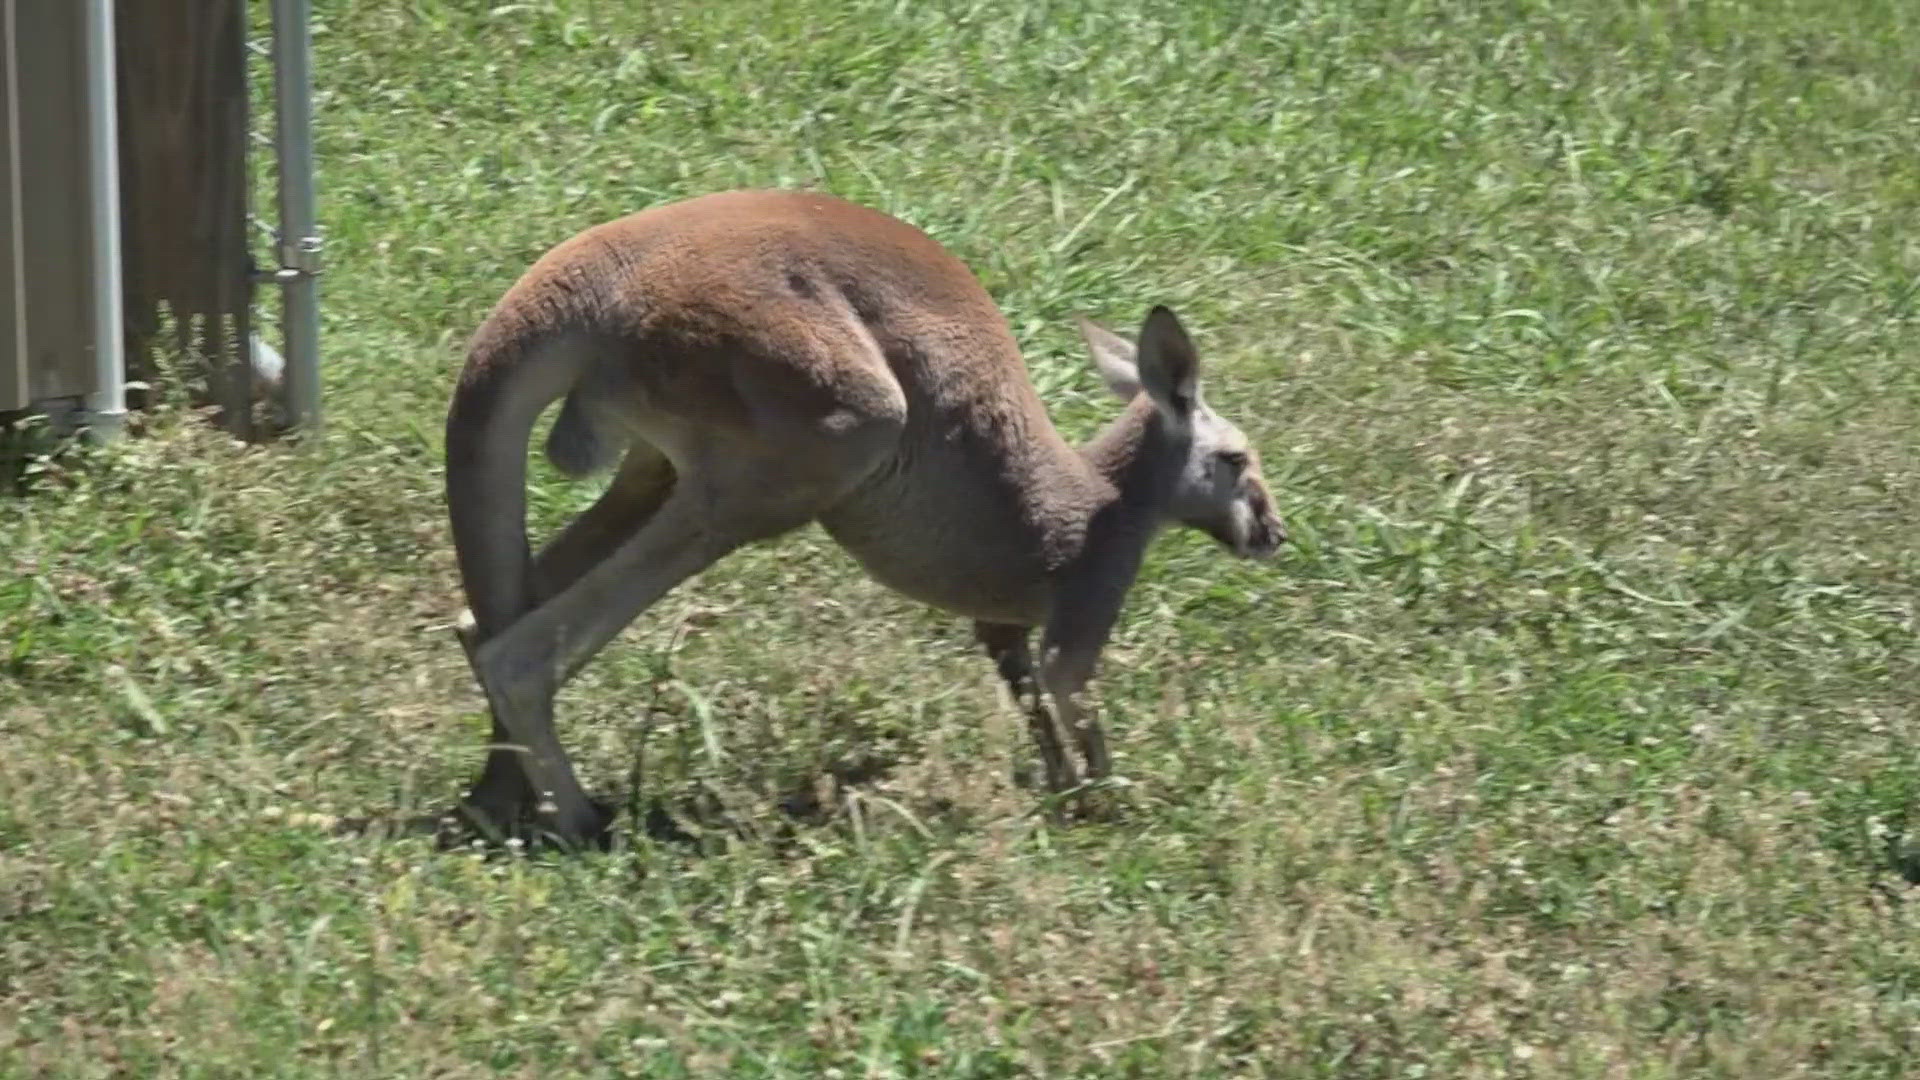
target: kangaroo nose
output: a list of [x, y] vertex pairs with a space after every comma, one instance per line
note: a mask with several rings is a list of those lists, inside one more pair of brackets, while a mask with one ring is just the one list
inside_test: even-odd
[[1254, 555], [1264, 557], [1274, 554], [1282, 544], [1287, 542], [1288, 534], [1284, 526], [1277, 517], [1269, 517], [1262, 521], [1254, 546]]
[[1264, 557], [1272, 554], [1290, 538], [1283, 522], [1274, 510], [1270, 499], [1257, 492], [1251, 501], [1254, 512], [1254, 528], [1249, 539], [1249, 553], [1257, 557]]

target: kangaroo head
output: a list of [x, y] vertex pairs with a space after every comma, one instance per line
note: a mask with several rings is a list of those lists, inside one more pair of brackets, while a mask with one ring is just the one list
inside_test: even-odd
[[1084, 318], [1078, 321], [1097, 368], [1110, 390], [1128, 402], [1143, 393], [1153, 402], [1160, 438], [1149, 441], [1179, 456], [1177, 474], [1165, 511], [1169, 518], [1203, 531], [1243, 558], [1271, 555], [1287, 537], [1261, 473], [1258, 453], [1236, 425], [1210, 409], [1200, 395], [1198, 352], [1172, 310], [1157, 305], [1148, 313], [1136, 345]]

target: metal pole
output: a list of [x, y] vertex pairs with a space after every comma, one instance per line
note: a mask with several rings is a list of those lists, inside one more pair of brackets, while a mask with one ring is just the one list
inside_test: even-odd
[[94, 391], [86, 397], [87, 425], [94, 439], [105, 442], [118, 436], [125, 423], [125, 387], [119, 167], [117, 149], [117, 108], [113, 0], [88, 0], [85, 12], [85, 76], [87, 88], [88, 189], [93, 287], [91, 319], [94, 355]]
[[273, 51], [279, 191], [278, 276], [282, 284], [285, 367], [283, 404], [288, 424], [294, 428], [318, 428], [320, 421], [318, 284], [322, 243], [317, 231], [313, 179], [309, 6], [307, 0], [272, 0]]

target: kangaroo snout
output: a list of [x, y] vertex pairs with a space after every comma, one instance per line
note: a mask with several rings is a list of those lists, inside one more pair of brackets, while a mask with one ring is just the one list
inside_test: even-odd
[[1285, 525], [1273, 507], [1271, 499], [1264, 491], [1257, 490], [1249, 496], [1249, 507], [1252, 513], [1252, 522], [1241, 553], [1248, 557], [1259, 559], [1271, 557], [1289, 538]]

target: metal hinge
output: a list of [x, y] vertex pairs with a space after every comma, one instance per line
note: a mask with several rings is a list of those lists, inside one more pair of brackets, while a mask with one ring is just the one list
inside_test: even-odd
[[317, 235], [300, 238], [292, 242], [283, 241], [279, 246], [278, 250], [282, 267], [303, 275], [316, 276], [323, 272], [322, 252], [324, 245], [323, 239]]
[[323, 260], [322, 256], [324, 245], [322, 238], [316, 236], [304, 238], [294, 243], [279, 243], [275, 247], [281, 266], [270, 269], [255, 269], [252, 276], [257, 283], [281, 283], [300, 278], [319, 276], [323, 271]]

